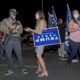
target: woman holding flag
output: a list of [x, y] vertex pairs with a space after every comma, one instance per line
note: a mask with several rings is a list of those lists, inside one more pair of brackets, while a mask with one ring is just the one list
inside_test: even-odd
[[[38, 69], [36, 73], [38, 73], [36, 74], [41, 73], [38, 75], [39, 77], [48, 76], [48, 72], [46, 68], [44, 60], [42, 56], [43, 54], [44, 46], [37, 46], [36, 48], [35, 46], [35, 51], [37, 59], [38, 67]], [[35, 15], [36, 21], [36, 25], [35, 30], [34, 30], [30, 28], [27, 28], [24, 30], [28, 32], [31, 31], [29, 32], [41, 34], [45, 27], [46, 28], [47, 27], [47, 23], [45, 19], [44, 13], [41, 11], [37, 11]]]
[[77, 55], [77, 53], [78, 49], [80, 54], [80, 20], [79, 11], [75, 9], [74, 11], [73, 9], [72, 18], [69, 23], [69, 33], [70, 31], [69, 39], [69, 43], [71, 51], [70, 50], [70, 55], [69, 55], [66, 67], [71, 67], [71, 63], [73, 58]]

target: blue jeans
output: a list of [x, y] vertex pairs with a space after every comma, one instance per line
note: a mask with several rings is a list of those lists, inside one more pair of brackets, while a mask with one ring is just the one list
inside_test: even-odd
[[9, 40], [6, 46], [5, 50], [8, 62], [8, 65], [10, 70], [14, 69], [13, 61], [12, 56], [12, 50], [14, 49], [15, 52], [20, 66], [23, 70], [24, 68], [24, 66], [22, 57], [21, 44], [20, 39], [18, 38], [13, 38], [9, 39]]
[[73, 58], [77, 55], [77, 51], [79, 50], [79, 55], [80, 53], [80, 42], [75, 42], [71, 40], [70, 39], [69, 44], [71, 48], [71, 51], [68, 58], [68, 62], [71, 63]]

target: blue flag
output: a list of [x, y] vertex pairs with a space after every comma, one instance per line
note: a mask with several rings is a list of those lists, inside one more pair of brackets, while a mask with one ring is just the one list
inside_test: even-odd
[[52, 21], [51, 20], [52, 16], [48, 11], [48, 26], [51, 27], [52, 23], [51, 24]]
[[70, 52], [69, 41], [69, 22], [71, 19], [71, 12], [69, 6], [67, 4], [67, 11], [66, 22], [65, 35], [65, 50], [69, 52]]
[[53, 7], [52, 6], [52, 11], [51, 16], [49, 12], [48, 17], [48, 26], [50, 27], [54, 27], [52, 26], [57, 27], [57, 19], [55, 11]]
[[57, 18], [53, 5], [52, 8], [52, 25], [56, 27], [58, 26], [57, 22]]

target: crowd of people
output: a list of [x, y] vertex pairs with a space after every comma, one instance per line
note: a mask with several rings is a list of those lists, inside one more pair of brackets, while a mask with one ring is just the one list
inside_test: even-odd
[[[35, 15], [36, 22], [35, 29], [32, 29], [29, 27], [23, 29], [23, 27], [20, 21], [16, 19], [16, 17], [18, 13], [16, 10], [17, 9], [10, 9], [9, 13], [9, 17], [4, 19], [0, 22], [0, 59], [3, 55], [3, 50], [5, 50], [5, 54], [7, 58], [8, 64], [8, 69], [7, 73], [4, 74], [6, 75], [10, 75], [14, 73], [14, 68], [12, 56], [12, 52], [13, 48], [16, 54], [17, 58], [17, 59], [19, 63], [20, 68], [21, 66], [21, 71], [23, 74], [27, 74], [26, 67], [25, 69], [22, 56], [21, 41], [21, 35], [23, 32], [24, 29], [26, 33], [27, 32], [30, 32], [31, 34], [36, 33], [41, 34], [45, 27], [46, 29], [47, 25], [47, 21], [45, 20], [45, 16], [43, 12], [44, 11], [37, 11]], [[75, 9], [72, 14], [72, 18], [69, 23], [69, 43], [71, 51], [69, 52], [68, 52], [64, 50], [65, 34], [65, 24], [61, 18], [58, 19], [58, 27], [60, 35], [61, 41], [61, 43], [58, 48], [58, 55], [60, 60], [65, 60], [66, 64], [65, 63], [65, 67], [71, 67], [71, 63], [74, 58], [77, 58], [77, 53], [80, 53], [80, 36], [79, 38], [80, 34], [80, 20], [79, 11]], [[36, 48], [35, 46], [36, 59], [38, 66], [38, 70], [37, 68], [36, 74], [40, 74], [37, 76], [41, 77], [46, 76], [47, 78], [48, 74], [48, 70], [47, 70], [45, 62], [43, 56], [44, 46], [37, 46]]]

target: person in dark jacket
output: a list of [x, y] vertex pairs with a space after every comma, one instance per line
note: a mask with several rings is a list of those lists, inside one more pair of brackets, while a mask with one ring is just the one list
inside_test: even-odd
[[60, 59], [65, 60], [66, 60], [65, 57], [67, 54], [67, 53], [64, 49], [65, 36], [65, 24], [64, 24], [62, 19], [60, 17], [58, 20], [58, 25], [60, 36], [61, 40], [61, 44], [59, 49], [58, 47], [58, 54], [60, 58]]

